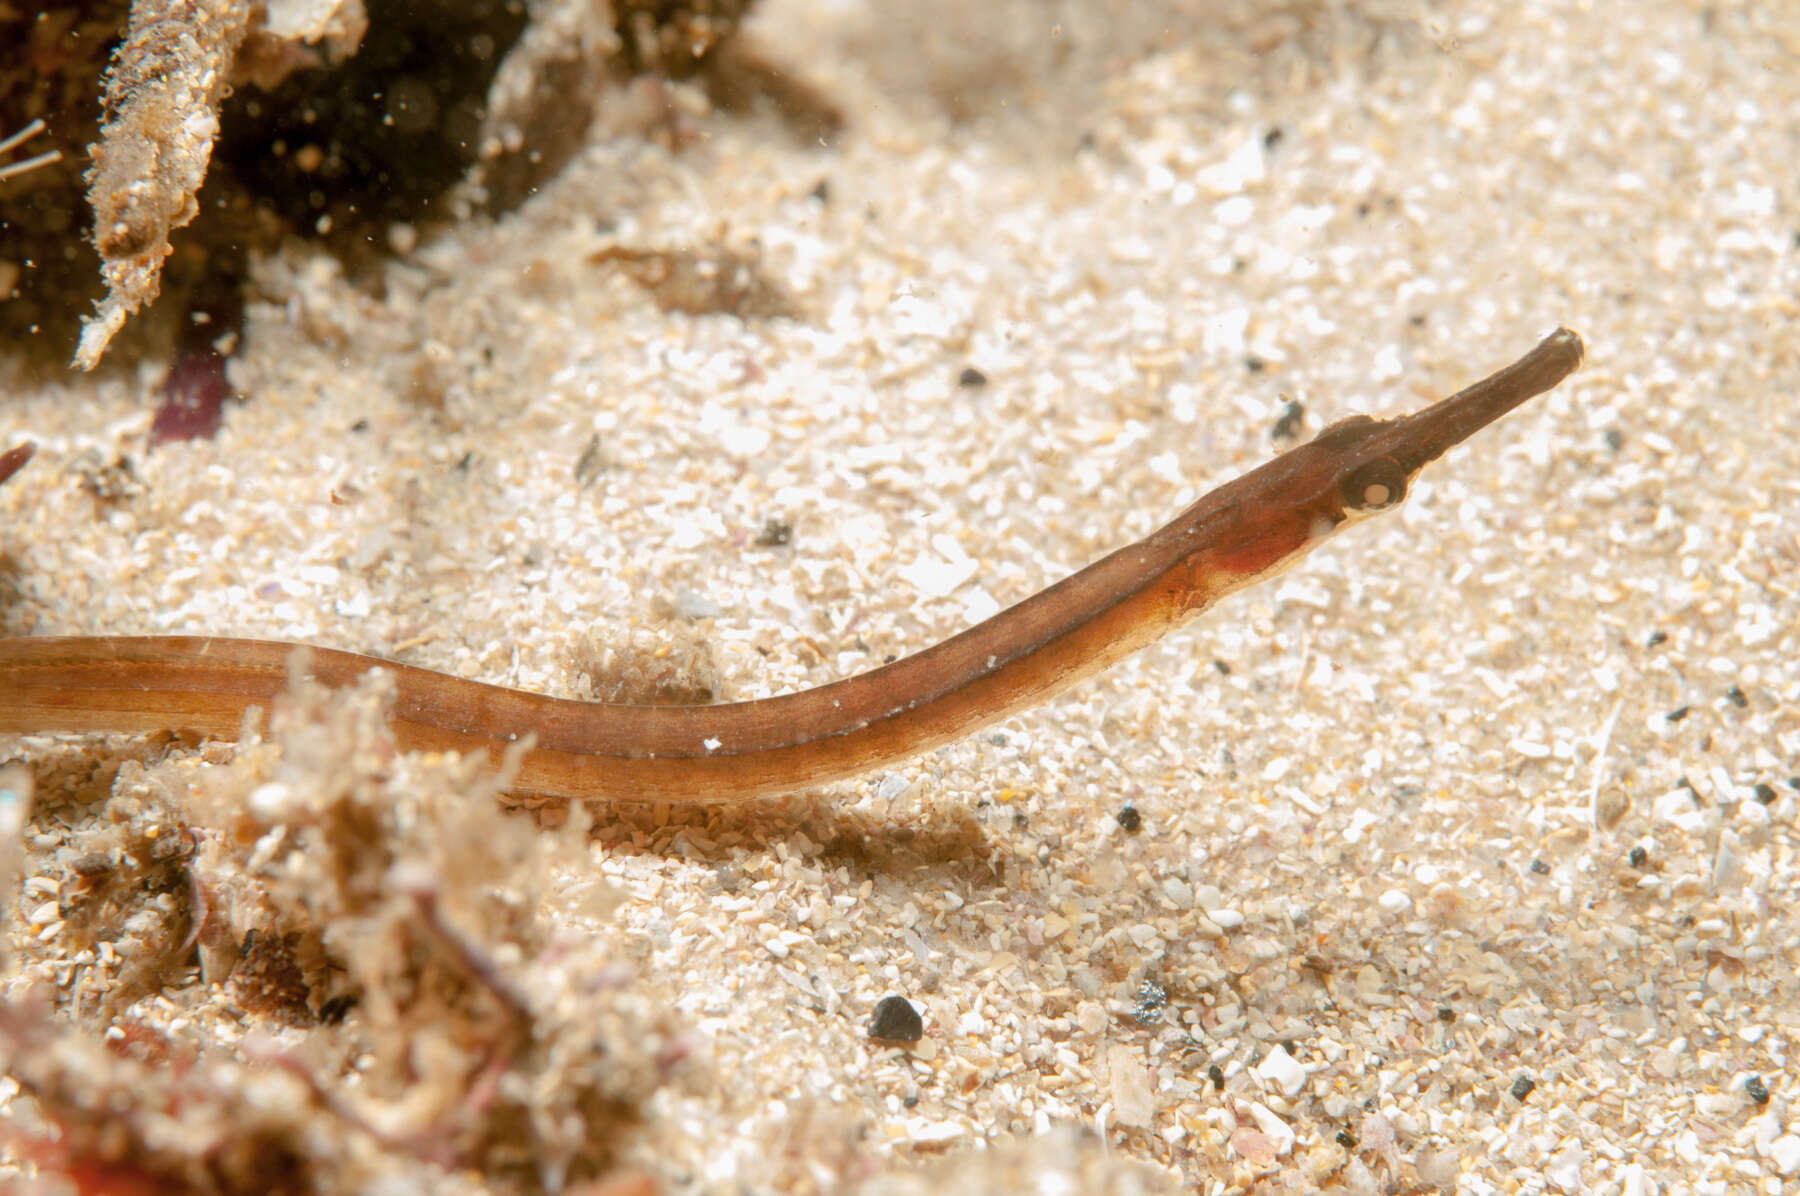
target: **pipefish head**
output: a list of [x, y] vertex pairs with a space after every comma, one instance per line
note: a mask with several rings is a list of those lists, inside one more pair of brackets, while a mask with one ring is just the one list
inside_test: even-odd
[[1334, 528], [1399, 505], [1424, 466], [1535, 396], [1552, 388], [1580, 364], [1584, 349], [1579, 334], [1562, 327], [1517, 362], [1471, 386], [1417, 412], [1387, 420], [1355, 415], [1332, 425], [1296, 452], [1311, 450], [1309, 464], [1331, 483], [1315, 491]]
[[1584, 350], [1579, 335], [1561, 328], [1520, 360], [1470, 387], [1417, 412], [1386, 420], [1358, 414], [1337, 422], [1315, 437], [1202, 498], [1167, 529], [1173, 550], [1188, 554], [1195, 593], [1207, 577], [1227, 577], [1240, 585], [1285, 567], [1342, 527], [1400, 505], [1420, 470], [1450, 449], [1536, 395], [1551, 389], [1579, 365]]

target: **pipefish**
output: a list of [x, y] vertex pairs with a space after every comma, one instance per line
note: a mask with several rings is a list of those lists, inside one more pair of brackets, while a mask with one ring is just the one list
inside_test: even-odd
[[234, 739], [252, 706], [267, 711], [288, 686], [290, 658], [305, 646], [310, 674], [328, 687], [343, 687], [368, 670], [389, 670], [397, 688], [388, 723], [401, 749], [501, 753], [509, 744], [532, 736], [512, 786], [518, 792], [617, 801], [719, 802], [822, 785], [901, 761], [1044, 701], [1173, 630], [1221, 598], [1291, 566], [1341, 528], [1399, 506], [1422, 467], [1529, 399], [1554, 387], [1578, 367], [1585, 351], [1579, 334], [1561, 327], [1518, 361], [1421, 411], [1387, 420], [1356, 414], [1202, 497], [1161, 528], [994, 616], [919, 653], [840, 681], [768, 698], [705, 706], [639, 706], [560, 699], [349, 652], [278, 642], [211, 636], [22, 637], [0, 639], [0, 732], [146, 732], [179, 729]]

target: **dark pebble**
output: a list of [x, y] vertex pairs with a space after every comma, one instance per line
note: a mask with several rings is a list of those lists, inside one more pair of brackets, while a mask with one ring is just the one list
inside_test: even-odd
[[1734, 685], [1728, 689], [1726, 696], [1733, 706], [1741, 709], [1747, 706], [1747, 697], [1738, 686]]
[[1160, 1019], [1161, 1013], [1167, 1003], [1166, 987], [1156, 980], [1146, 979], [1141, 983], [1136, 995], [1134, 1018], [1142, 1026], [1150, 1026]]
[[1456, 1017], [1455, 1010], [1449, 1006], [1439, 1006], [1436, 1012], [1436, 1016], [1440, 1022], [1449, 1023], [1454, 1021]]
[[1548, 874], [1550, 870], [1549, 865], [1540, 859], [1533, 859], [1530, 864], [1530, 870], [1535, 874], [1541, 875]]
[[1754, 787], [1755, 795], [1760, 803], [1766, 805], [1773, 804], [1777, 797], [1775, 789], [1766, 782], [1758, 782]]
[[1284, 407], [1272, 430], [1272, 439], [1287, 439], [1297, 437], [1304, 422], [1305, 414], [1304, 406], [1298, 401], [1288, 398], [1284, 400]]
[[911, 1003], [901, 996], [887, 996], [877, 1003], [869, 1028], [869, 1037], [881, 1041], [911, 1043], [919, 1041], [923, 1032], [922, 1021], [917, 1011]]
[[1631, 867], [1640, 869], [1644, 867], [1648, 859], [1648, 854], [1644, 847], [1638, 845], [1632, 847], [1628, 854], [1628, 863]]
[[1759, 1106], [1767, 1105], [1770, 1100], [1770, 1093], [1765, 1083], [1760, 1075], [1751, 1075], [1745, 1083], [1745, 1093], [1753, 1102]]
[[1668, 637], [1667, 632], [1660, 630], [1654, 630], [1647, 638], [1645, 642], [1645, 647], [1655, 647], [1660, 645], [1667, 641]]
[[1141, 816], [1135, 806], [1130, 803], [1125, 803], [1116, 814], [1116, 819], [1119, 826], [1128, 833], [1136, 833], [1141, 827], [1142, 823]]
[[1686, 718], [1690, 712], [1690, 707], [1684, 705], [1669, 712], [1664, 715], [1665, 720], [1671, 723], [1678, 723]]
[[1354, 1149], [1358, 1143], [1357, 1136], [1348, 1129], [1340, 1129], [1335, 1136], [1335, 1141], [1340, 1145], [1348, 1149]]
[[778, 547], [787, 545], [791, 542], [793, 531], [792, 525], [781, 519], [772, 517], [765, 519], [756, 538], [756, 544], [760, 547]]
[[1222, 1092], [1225, 1087], [1226, 1078], [1222, 1069], [1217, 1063], [1208, 1065], [1207, 1074], [1215, 1089]]
[[1510, 1089], [1511, 1094], [1517, 1101], [1524, 1102], [1534, 1090], [1537, 1085], [1535, 1080], [1527, 1075], [1521, 1074], [1514, 1081]]
[[984, 387], [988, 382], [987, 376], [977, 368], [971, 366], [963, 368], [958, 377], [958, 386], [965, 388], [977, 388]]
[[573, 477], [578, 485], [585, 485], [598, 473], [603, 464], [600, 438], [597, 433], [591, 436], [573, 469]]

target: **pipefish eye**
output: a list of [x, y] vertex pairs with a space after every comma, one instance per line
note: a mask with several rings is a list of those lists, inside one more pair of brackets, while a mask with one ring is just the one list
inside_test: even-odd
[[1377, 511], [1388, 509], [1403, 500], [1406, 493], [1407, 477], [1395, 462], [1386, 458], [1378, 458], [1360, 465], [1346, 475], [1340, 485], [1340, 491], [1346, 510]]

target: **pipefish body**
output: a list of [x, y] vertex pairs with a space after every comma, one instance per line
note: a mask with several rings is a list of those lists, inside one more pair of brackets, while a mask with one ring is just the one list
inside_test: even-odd
[[[1287, 568], [1343, 527], [1399, 506], [1422, 467], [1534, 396], [1552, 389], [1580, 365], [1584, 349], [1580, 335], [1561, 327], [1522, 358], [1472, 386], [1415, 413], [1387, 420], [1355, 415], [1202, 497], [1162, 528], [975, 626], [904, 659], [834, 683], [771, 698], [704, 706], [639, 706], [560, 699], [344, 651], [308, 646], [310, 675], [330, 687], [346, 686], [367, 670], [388, 669], [398, 691], [388, 722], [401, 749], [501, 753], [510, 743], [533, 736], [512, 787], [519, 792], [618, 801], [717, 802], [818, 786], [896, 763], [1047, 700], [1180, 626], [1224, 596]], [[253, 706], [266, 712], [286, 688], [295, 644], [205, 635], [0, 638], [0, 732], [145, 732], [180, 729], [233, 739]]]

